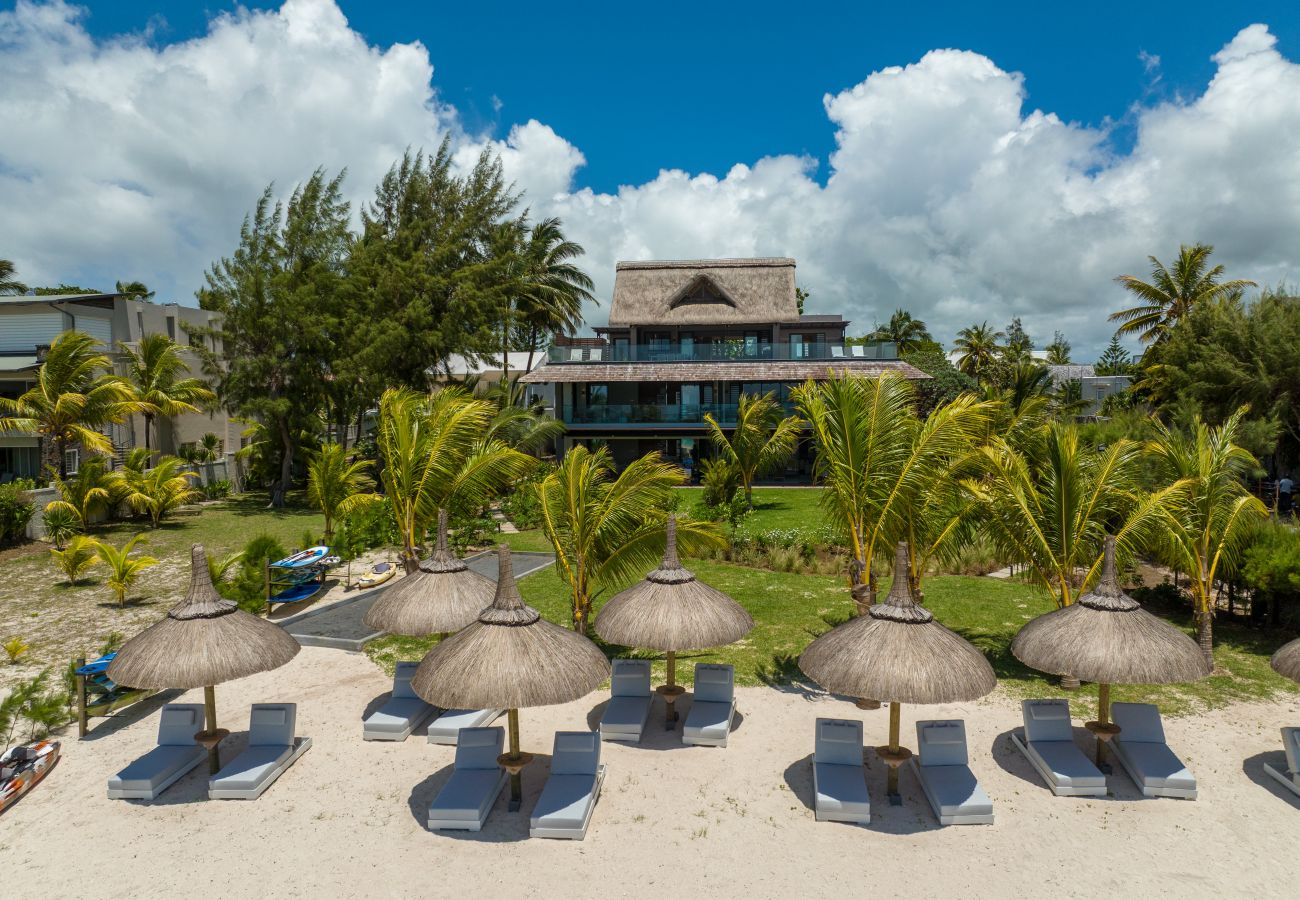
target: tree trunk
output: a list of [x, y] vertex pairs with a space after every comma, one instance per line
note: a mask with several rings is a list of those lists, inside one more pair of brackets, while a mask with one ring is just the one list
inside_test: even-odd
[[1213, 630], [1212, 625], [1213, 613], [1210, 609], [1196, 613], [1197, 635], [1198, 643], [1208, 665], [1213, 669], [1214, 665], [1214, 660], [1212, 652], [1213, 646]]
[[278, 480], [272, 485], [271, 494], [271, 506], [277, 508], [284, 508], [286, 501], [286, 494], [291, 482], [293, 458], [293, 448], [292, 437], [286, 421], [279, 419], [276, 424], [281, 441], [281, 449], [280, 472]]
[[55, 443], [56, 450], [58, 457], [58, 464], [60, 480], [66, 480], [67, 476], [66, 457], [66, 441], [60, 437]]
[[149, 459], [152, 460], [150, 432], [153, 420], [152, 414], [144, 413], [144, 427], [145, 447]]
[[752, 495], [752, 484], [747, 481], [745, 485], [745, 496], [747, 508], [751, 513], [754, 509]]

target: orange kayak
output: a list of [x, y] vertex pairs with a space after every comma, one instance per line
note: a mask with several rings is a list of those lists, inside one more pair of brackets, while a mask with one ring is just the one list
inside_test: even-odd
[[0, 758], [0, 814], [6, 810], [44, 778], [59, 758], [60, 744], [56, 741], [40, 741], [32, 744], [16, 746], [5, 752]]

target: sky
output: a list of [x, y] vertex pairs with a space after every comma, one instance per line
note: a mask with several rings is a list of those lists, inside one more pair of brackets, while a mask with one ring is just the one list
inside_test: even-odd
[[234, 4], [0, 2], [0, 183], [0, 258], [13, 259], [24, 281], [110, 287], [115, 279], [144, 279], [165, 300], [191, 303], [208, 264], [235, 249], [240, 221], [267, 182], [286, 194], [317, 166], [348, 169], [348, 193], [356, 206], [405, 147], [434, 147], [446, 135], [466, 163], [485, 147], [499, 153], [534, 215], [557, 215], [580, 244], [602, 303], [587, 319], [602, 323], [618, 259], [794, 256], [811, 312], [843, 313], [859, 334], [903, 306], [949, 343], [958, 328], [985, 320], [999, 326], [1019, 315], [1040, 347], [1062, 329], [1082, 362], [1096, 357], [1113, 332], [1104, 315], [1126, 303], [1114, 275], [1148, 273], [1148, 253], [1169, 261], [1182, 243], [1211, 242], [1229, 274], [1269, 285], [1296, 278], [1300, 263], [1300, 67], [1300, 14], [1294, 3], [962, 4], [520, 4], [338, 3], [322, 0]]

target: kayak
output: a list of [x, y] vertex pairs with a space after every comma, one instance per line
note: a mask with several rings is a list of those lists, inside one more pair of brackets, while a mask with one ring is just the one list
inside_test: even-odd
[[396, 567], [393, 563], [383, 562], [374, 565], [358, 578], [357, 587], [361, 589], [373, 587], [384, 583], [392, 578], [396, 572]]
[[329, 554], [329, 546], [316, 546], [298, 552], [282, 560], [270, 564], [279, 568], [302, 568], [322, 563]]
[[40, 741], [30, 744], [13, 747], [0, 757], [0, 813], [7, 809], [45, 777], [59, 757], [60, 743], [55, 741]]
[[308, 581], [290, 586], [269, 598], [269, 603], [282, 604], [299, 602], [310, 598], [322, 590], [325, 585], [316, 581]]

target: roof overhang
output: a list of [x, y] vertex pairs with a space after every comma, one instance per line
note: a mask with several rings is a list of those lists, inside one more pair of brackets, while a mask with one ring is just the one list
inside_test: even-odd
[[518, 380], [523, 383], [545, 384], [550, 383], [664, 382], [677, 383], [704, 381], [757, 381], [796, 382], [826, 380], [834, 375], [855, 374], [870, 378], [892, 373], [913, 380], [923, 380], [931, 377], [904, 361], [840, 359], [836, 360], [806, 360], [738, 362], [660, 363], [567, 363], [543, 365]]

